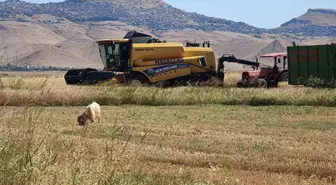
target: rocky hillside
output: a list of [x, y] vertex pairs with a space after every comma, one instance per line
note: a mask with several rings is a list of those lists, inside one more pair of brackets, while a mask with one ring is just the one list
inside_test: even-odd
[[278, 28], [274, 30], [271, 30], [275, 33], [289, 33], [298, 35], [311, 36], [336, 36], [336, 10], [328, 9], [309, 9], [305, 14], [297, 18], [295, 18], [283, 24]]
[[121, 0], [68, 0], [64, 2], [56, 3], [39, 4], [29, 3], [17, 0], [8, 0], [0, 4], [0, 19], [5, 20], [11, 20], [15, 19], [17, 15], [24, 15], [29, 17], [35, 14], [50, 14], [59, 17], [63, 17], [69, 20], [77, 23], [89, 21], [91, 22], [106, 21], [121, 21], [136, 26], [147, 27], [152, 30], [168, 30], [175, 29], [179, 30], [187, 28], [205, 30], [218, 30], [254, 34], [262, 33], [264, 30], [239, 22], [235, 22], [223, 19], [207, 17], [196, 13], [190, 13], [173, 7], [160, 0], [129, 0], [125, 1]]
[[151, 30], [175, 30], [192, 29], [208, 31], [227, 31], [248, 34], [258, 37], [263, 33], [288, 35], [319, 36], [336, 36], [336, 11], [327, 9], [309, 9], [307, 13], [297, 18], [295, 18], [275, 29], [263, 29], [254, 27], [245, 23], [210, 17], [194, 13], [190, 13], [173, 7], [161, 0], [68, 0], [63, 2], [55, 3], [38, 4], [30, 3], [18, 0], [8, 0], [0, 3], [0, 20], [14, 20], [25, 21], [22, 16], [32, 17], [35, 14], [48, 14], [59, 17], [64, 18], [76, 23], [108, 21], [121, 21], [135, 26], [147, 28]]
[[[180, 42], [184, 44], [188, 41], [191, 42], [196, 40], [197, 42], [210, 41], [217, 57], [225, 53], [230, 53], [234, 54], [238, 57], [244, 57], [260, 51], [266, 45], [274, 39], [270, 38], [256, 38], [249, 35], [237, 33], [218, 31], [206, 31], [190, 29], [182, 30], [160, 31], [152, 32], [149, 30], [131, 25], [118, 21], [105, 21], [86, 24], [80, 24], [49, 15], [44, 14], [32, 16], [27, 22], [9, 21], [0, 21], [0, 65], [4, 65], [11, 64], [23, 66], [27, 65], [32, 66], [72, 67], [77, 68], [89, 67], [96, 68], [103, 68], [102, 63], [100, 59], [97, 45], [94, 41], [105, 38], [122, 38], [129, 30], [135, 30], [153, 35], [163, 40]], [[239, 69], [241, 65], [227, 65], [227, 69]]]
[[[329, 31], [336, 27], [334, 10], [311, 10], [306, 14], [287, 23], [276, 29], [270, 30], [264, 30], [242, 23], [227, 20], [208, 17], [194, 13], [189, 13], [173, 7], [160, 0], [68, 0], [64, 2], [56, 3], [39, 4], [29, 3], [17, 0], [11, 0], [0, 3], [0, 65], [12, 64], [16, 65], [65, 67], [84, 68], [82, 67], [103, 68], [95, 40], [106, 38], [122, 38], [128, 31], [135, 30], [146, 33], [167, 41], [175, 41], [183, 43], [197, 41], [197, 42], [210, 41], [217, 57], [223, 54], [233, 54], [237, 57], [254, 60], [254, 56], [258, 56], [263, 52], [276, 52], [281, 51], [293, 41], [300, 45], [307, 44], [324, 44], [336, 42], [336, 35], [336, 31]], [[233, 64], [227, 64], [226, 68], [232, 70], [240, 70], [243, 65]], [[300, 36], [299, 32], [306, 35], [328, 35], [324, 37], [310, 37]]]
[[258, 37], [263, 33], [287, 35], [320, 36], [336, 36], [336, 11], [328, 9], [309, 9], [307, 13], [297, 18], [295, 18], [275, 29], [263, 29], [254, 27], [245, 23], [210, 17], [194, 13], [190, 13], [173, 7], [161, 0], [68, 0], [63, 2], [55, 3], [38, 4], [30, 3], [18, 0], [8, 0], [4, 2], [0, 2], [0, 20], [12, 20], [25, 21], [22, 16], [32, 17], [35, 14], [48, 14], [59, 17], [64, 18], [76, 23], [108, 21], [121, 21], [139, 27], [145, 27], [151, 30], [175, 30], [192, 29], [208, 31], [218, 30], [219, 31], [227, 31], [248, 34]]

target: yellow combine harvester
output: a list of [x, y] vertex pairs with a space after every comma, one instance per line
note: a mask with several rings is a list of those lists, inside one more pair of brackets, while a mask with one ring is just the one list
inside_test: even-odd
[[208, 81], [213, 78], [223, 81], [224, 75], [224, 68], [223, 63], [215, 60], [215, 56], [209, 42], [204, 42], [201, 47], [199, 43], [187, 43], [186, 47], [179, 43], [168, 43], [161, 41], [143, 33], [135, 32], [130, 32], [122, 39], [115, 40], [109, 39], [96, 41], [99, 47], [100, 56], [104, 65], [104, 70], [100, 71], [88, 68], [84, 69], [75, 69], [69, 70], [65, 76], [66, 84], [93, 84], [106, 81], [113, 79], [117, 79], [119, 83], [124, 83], [128, 84], [137, 81], [147, 85], [161, 83], [166, 85], [181, 84], [197, 82], [201, 82]]

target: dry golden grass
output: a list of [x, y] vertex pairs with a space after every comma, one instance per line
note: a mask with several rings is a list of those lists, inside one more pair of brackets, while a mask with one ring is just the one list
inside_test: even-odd
[[242, 72], [227, 72], [225, 75], [224, 81], [225, 87], [236, 87], [238, 81], [241, 80], [242, 76]]
[[[0, 78], [0, 103], [5, 106], [0, 109], [0, 184], [126, 184], [282, 184], [335, 184], [336, 170], [335, 128], [336, 96], [335, 90], [294, 87], [282, 83], [281, 88], [268, 90], [260, 89], [240, 89], [232, 88], [239, 77], [239, 73], [233, 73], [226, 76], [224, 88], [203, 87], [155, 88], [131, 87], [119, 87], [109, 83], [104, 86], [66, 86], [63, 77], [56, 75], [9, 76]], [[101, 124], [92, 124], [83, 128], [76, 125], [76, 118], [91, 101], [96, 101], [102, 105], [113, 105], [102, 107], [103, 120]], [[63, 107], [28, 107], [37, 105], [58, 106]], [[161, 105], [159, 106], [141, 106], [139, 105]], [[321, 107], [309, 107], [305, 105], [313, 105]], [[272, 105], [289, 105], [287, 106], [270, 106]], [[260, 105], [270, 105], [265, 108]], [[252, 105], [259, 107], [245, 106]]]
[[0, 71], [0, 78], [5, 77], [39, 77], [62, 77], [64, 76], [66, 72], [62, 71]]
[[89, 124], [85, 129], [76, 125], [76, 115], [80, 113], [84, 107], [52, 107], [46, 108], [4, 107], [1, 111], [2, 117], [0, 124], [1, 145], [0, 150], [0, 184], [163, 184], [306, 184], [334, 184], [336, 175], [336, 162], [335, 135], [336, 129], [335, 118], [336, 112], [335, 108], [293, 107], [259, 107], [237, 106], [204, 105], [200, 106], [167, 106], [161, 107], [139, 106], [122, 106], [102, 107], [103, 120], [101, 124]]
[[301, 87], [289, 86], [281, 83], [280, 88], [272, 89], [239, 89], [234, 87], [239, 74], [234, 73], [226, 76], [225, 83], [225, 87], [215, 88], [217, 87], [188, 87], [166, 88], [130, 87], [122, 87], [108, 83], [104, 85], [88, 86], [66, 86], [63, 76], [16, 76], [2, 77], [0, 85], [0, 105], [18, 106], [33, 105], [56, 106], [67, 106], [86, 105], [93, 101], [97, 101], [102, 105], [120, 105], [125, 104], [148, 105], [190, 105], [211, 104], [234, 105], [251, 105], [256, 106], [277, 105], [314, 106], [327, 106], [332, 107], [336, 106], [336, 91], [329, 89], [314, 89]]

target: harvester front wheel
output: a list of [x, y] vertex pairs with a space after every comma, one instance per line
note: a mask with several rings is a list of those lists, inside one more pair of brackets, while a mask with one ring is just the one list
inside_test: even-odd
[[149, 86], [150, 84], [149, 79], [147, 77], [140, 73], [135, 73], [132, 75], [132, 79], [130, 81], [131, 85], [134, 84], [132, 85], [139, 86]]
[[139, 87], [143, 85], [139, 80], [131, 80], [130, 82], [130, 86], [132, 86]]

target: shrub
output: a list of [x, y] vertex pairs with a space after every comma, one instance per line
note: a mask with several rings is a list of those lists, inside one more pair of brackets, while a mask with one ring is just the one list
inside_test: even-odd
[[306, 83], [307, 88], [308, 87], [315, 88], [322, 88], [326, 85], [325, 84], [324, 80], [319, 78], [313, 77], [309, 77]]

